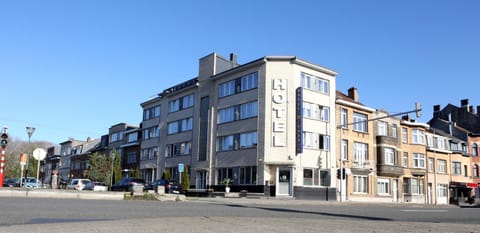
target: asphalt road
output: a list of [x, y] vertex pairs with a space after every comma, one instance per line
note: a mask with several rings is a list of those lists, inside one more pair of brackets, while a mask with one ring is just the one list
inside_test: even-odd
[[285, 200], [205, 198], [190, 199], [185, 202], [120, 201], [61, 199], [19, 198], [1, 197], [0, 202], [0, 232], [114, 232], [118, 233], [127, 232], [280, 232], [480, 232], [480, 208], [460, 208], [451, 206], [429, 207], [418, 205], [389, 205]]

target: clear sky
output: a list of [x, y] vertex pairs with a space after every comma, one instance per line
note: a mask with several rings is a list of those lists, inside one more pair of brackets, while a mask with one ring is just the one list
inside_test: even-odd
[[166, 88], [197, 76], [198, 72], [198, 59], [212, 52], [216, 52], [226, 57], [232, 52], [238, 54], [238, 61], [242, 64], [267, 55], [292, 55], [338, 72], [337, 89], [344, 92], [351, 86], [357, 86], [361, 102], [372, 108], [384, 109], [392, 113], [412, 110], [416, 101], [421, 102], [424, 109], [421, 123], [431, 119], [433, 105], [439, 104], [443, 107], [449, 103], [459, 105], [461, 99], [469, 98], [471, 105], [480, 105], [480, 1], [412, 0], [393, 1], [377, 0], [326, 1], [322, 0], [219, 1], [95, 0], [73, 1], [30, 0], [0, 1], [0, 126], [9, 125], [9, 136], [28, 141], [25, 125], [37, 128], [31, 139], [60, 143], [71, 137], [84, 141], [87, 137], [97, 138], [107, 133], [110, 126], [122, 122], [138, 125], [142, 118], [141, 103]]

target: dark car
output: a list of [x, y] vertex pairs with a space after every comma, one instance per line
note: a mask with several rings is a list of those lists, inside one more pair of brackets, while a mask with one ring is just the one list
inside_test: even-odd
[[20, 179], [18, 178], [9, 178], [5, 179], [3, 183], [3, 187], [19, 187], [20, 185]]
[[131, 191], [133, 186], [138, 185], [145, 186], [145, 181], [142, 179], [135, 178], [129, 177], [125, 177], [127, 178], [123, 178], [117, 183], [112, 185], [111, 190], [114, 191]]
[[181, 185], [176, 182], [175, 180], [171, 180], [159, 179], [160, 180], [156, 180], [146, 186], [145, 185], [145, 190], [153, 190], [157, 191], [157, 187], [160, 186], [164, 186], [165, 190], [165, 193], [181, 193]]

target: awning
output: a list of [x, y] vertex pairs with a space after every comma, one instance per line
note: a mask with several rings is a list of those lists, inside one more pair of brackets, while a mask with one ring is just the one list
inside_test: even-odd
[[477, 188], [478, 187], [478, 183], [467, 183], [467, 187], [473, 188]]

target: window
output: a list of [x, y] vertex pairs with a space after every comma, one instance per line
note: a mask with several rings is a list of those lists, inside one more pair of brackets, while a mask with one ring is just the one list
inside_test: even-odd
[[137, 153], [135, 152], [128, 152], [127, 155], [127, 162], [128, 164], [135, 163], [136, 163], [136, 159]]
[[181, 130], [183, 132], [187, 131], [191, 131], [193, 127], [192, 124], [193, 126], [193, 119], [191, 118], [185, 118], [187, 119], [182, 119], [181, 122], [182, 127]]
[[218, 112], [218, 118], [217, 123], [219, 124], [227, 122], [230, 122], [235, 120], [235, 109], [234, 107], [230, 107], [228, 108], [220, 109]]
[[464, 165], [464, 176], [467, 177], [468, 177], [468, 165]]
[[249, 148], [253, 147], [257, 145], [257, 132], [252, 132], [248, 133], [244, 133], [240, 134], [240, 148]]
[[437, 187], [438, 191], [437, 192], [437, 197], [442, 198], [447, 198], [448, 196], [448, 184], [438, 184]]
[[389, 195], [390, 193], [390, 188], [389, 179], [379, 179], [381, 178], [377, 179], [377, 191], [378, 195]]
[[217, 171], [217, 184], [221, 184], [221, 183], [224, 179], [229, 178], [233, 180], [233, 172], [232, 168], [218, 168]]
[[219, 98], [224, 97], [236, 94], [256, 88], [257, 88], [258, 84], [258, 74], [259, 73], [255, 72], [233, 80], [223, 83], [219, 84]]
[[229, 135], [227, 136], [221, 136], [217, 138], [217, 151], [224, 151], [233, 150], [234, 148], [234, 139], [233, 135]]
[[447, 163], [447, 161], [445, 160], [439, 160], [437, 161], [438, 163], [438, 173], [446, 173]]
[[428, 158], [428, 170], [429, 172], [433, 172], [434, 170], [434, 159], [432, 158]]
[[248, 118], [255, 117], [258, 115], [258, 104], [256, 101], [254, 102], [247, 103], [240, 105], [240, 119], [244, 119]]
[[325, 122], [329, 122], [329, 109], [328, 107], [315, 104], [306, 102], [303, 102], [302, 113], [303, 117], [313, 119], [320, 120]]
[[182, 155], [186, 155], [191, 154], [191, 142], [180, 142], [182, 143], [178, 143], [170, 144], [166, 145], [166, 152], [165, 156], [168, 157], [178, 156]]
[[461, 172], [461, 163], [459, 162], [453, 162], [453, 174], [455, 175], [459, 175], [463, 174]]
[[367, 176], [354, 176], [354, 192], [357, 193], [367, 193], [368, 187], [368, 181]]
[[312, 149], [318, 149], [319, 147], [319, 143], [318, 138], [319, 140], [318, 134], [310, 132], [303, 132], [303, 148]]
[[128, 142], [136, 142], [138, 139], [138, 134], [135, 132], [136, 133], [132, 133], [128, 134]]
[[160, 105], [149, 108], [145, 109], [144, 108], [143, 120], [148, 120], [153, 118], [160, 117], [160, 109], [161, 109]]
[[235, 94], [235, 80], [231, 80], [233, 81], [226, 82], [219, 85], [219, 97], [223, 97], [228, 96]]
[[403, 183], [403, 191], [405, 194], [416, 195], [422, 195], [424, 192], [424, 179], [422, 178], [404, 178]]
[[240, 173], [239, 180], [239, 184], [252, 185], [256, 184], [256, 167], [254, 166], [250, 166], [246, 167], [240, 167], [239, 172]]
[[146, 140], [150, 138], [150, 128], [146, 128], [148, 129], [144, 129], [143, 132], [143, 140]]
[[412, 143], [417, 144], [425, 144], [425, 140], [424, 131], [422, 130], [416, 129], [412, 129]]
[[313, 169], [304, 169], [303, 172], [303, 185], [307, 185], [309, 186], [313, 185]]
[[377, 124], [378, 130], [378, 132], [377, 132], [379, 136], [387, 136], [388, 134], [387, 129], [388, 125], [387, 122], [380, 121], [379, 120]]
[[403, 166], [407, 168], [408, 166], [408, 152], [404, 152], [403, 155]]
[[402, 143], [408, 143], [408, 129], [406, 128], [402, 128]]
[[341, 114], [340, 119], [340, 123], [342, 127], [343, 128], [347, 128], [347, 126], [348, 120], [347, 122], [348, 117], [347, 113], [347, 109], [343, 108], [340, 109]]
[[321, 147], [318, 149], [326, 150], [324, 151], [329, 151], [330, 149], [330, 139], [329, 135], [319, 135], [320, 141], [319, 146]]
[[329, 81], [315, 76], [304, 73], [302, 73], [301, 76], [301, 85], [303, 88], [318, 92], [320, 93], [327, 94], [329, 93]]
[[175, 112], [180, 110], [180, 99], [176, 99], [172, 101], [171, 100], [168, 104], [169, 110], [169, 112]]
[[176, 121], [168, 123], [168, 127], [167, 125], [168, 130], [168, 134], [175, 134], [179, 132], [179, 128], [178, 121]]
[[348, 160], [348, 141], [344, 139], [342, 139], [341, 146], [341, 156], [342, 160]]
[[355, 112], [354, 111], [353, 118], [353, 129], [354, 131], [363, 132], [368, 132], [367, 121], [367, 115]]
[[184, 96], [174, 100], [170, 101], [169, 101], [168, 105], [169, 113], [174, 112], [188, 108], [193, 107], [194, 103], [194, 94], [189, 94], [191, 95]]
[[450, 147], [452, 151], [458, 151], [458, 143], [452, 141], [450, 144]]
[[257, 73], [254, 73], [241, 77], [241, 92], [256, 88], [258, 85], [258, 77]]
[[158, 147], [152, 147], [150, 148], [145, 148], [141, 150], [141, 156], [140, 160], [153, 160], [157, 158], [158, 151]]
[[354, 161], [358, 162], [359, 165], [363, 166], [363, 163], [368, 160], [368, 145], [364, 143], [354, 142]]
[[398, 128], [396, 124], [392, 124], [392, 130], [391, 135], [393, 138], [397, 138], [397, 128]]
[[476, 164], [474, 164], [473, 167], [473, 176], [477, 178], [479, 177], [479, 166]]
[[478, 156], [478, 147], [476, 143], [475, 142], [472, 146], [472, 155], [474, 156]]
[[385, 164], [388, 165], [394, 165], [395, 162], [394, 155], [395, 154], [393, 149], [391, 148], [384, 148], [385, 160]]
[[414, 153], [413, 154], [413, 167], [416, 168], [425, 168], [425, 156], [424, 154]]

